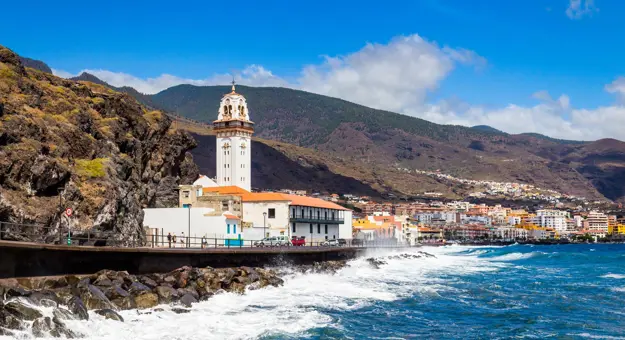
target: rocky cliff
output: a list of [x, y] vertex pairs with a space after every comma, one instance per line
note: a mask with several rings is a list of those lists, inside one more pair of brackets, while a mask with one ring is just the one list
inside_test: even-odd
[[[174, 129], [169, 118], [160, 112], [148, 110], [129, 95], [117, 92], [97, 84], [67, 80], [30, 68], [25, 68], [18, 55], [0, 45], [0, 222], [11, 222], [37, 225], [29, 228], [4, 223], [1, 237], [16, 239], [36, 239], [53, 241], [70, 226], [75, 233], [89, 233], [95, 236], [121, 239], [144, 238], [142, 208], [174, 205], [177, 201], [176, 189], [179, 182], [190, 182], [198, 175], [189, 151], [196, 143], [188, 134]], [[60, 211], [65, 208], [73, 208], [74, 214], [66, 219]]]

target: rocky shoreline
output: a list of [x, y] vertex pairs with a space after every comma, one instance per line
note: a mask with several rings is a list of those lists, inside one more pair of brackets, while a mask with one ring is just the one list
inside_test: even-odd
[[[280, 276], [285, 274], [272, 269], [246, 267], [228, 268], [199, 268], [183, 267], [164, 274], [132, 275], [124, 271], [103, 270], [91, 275], [72, 275], [53, 277], [41, 277], [0, 280], [0, 336], [5, 335], [11, 336], [22, 331], [30, 331], [34, 337], [54, 337], [79, 338], [85, 336], [69, 329], [66, 324], [66, 320], [89, 320], [89, 310], [110, 319], [124, 322], [123, 318], [117, 311], [133, 309], [148, 309], [164, 304], [176, 306], [171, 310], [177, 313], [187, 313], [194, 303], [207, 300], [217, 294], [228, 292], [242, 294], [249, 290], [256, 290], [271, 286], [276, 287], [282, 286], [284, 282]], [[298, 272], [333, 273], [346, 266], [346, 261], [327, 261], [291, 268]], [[52, 316], [46, 316], [40, 311], [40, 307], [47, 307], [53, 309]]]

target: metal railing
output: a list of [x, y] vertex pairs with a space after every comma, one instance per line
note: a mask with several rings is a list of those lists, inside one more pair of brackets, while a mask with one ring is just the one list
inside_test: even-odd
[[319, 215], [319, 216], [307, 214], [290, 214], [289, 219], [294, 222], [315, 223], [334, 224], [338, 223], [339, 224], [344, 223], [344, 218], [336, 216], [335, 217], [331, 216], [327, 216]]
[[65, 227], [50, 227], [42, 225], [0, 222], [0, 240], [5, 241], [28, 242], [74, 246], [130, 247], [181, 249], [221, 249], [244, 248], [291, 248], [314, 247], [320, 248], [345, 247], [373, 247], [377, 248], [388, 247], [407, 247], [407, 244], [398, 242], [394, 238], [372, 240], [350, 239], [311, 240], [304, 238], [295, 239], [275, 238], [268, 238], [260, 240], [255, 240], [221, 237], [190, 236], [172, 235], [165, 235], [162, 230], [157, 234], [142, 235], [138, 232], [129, 234], [86, 230], [71, 230]]

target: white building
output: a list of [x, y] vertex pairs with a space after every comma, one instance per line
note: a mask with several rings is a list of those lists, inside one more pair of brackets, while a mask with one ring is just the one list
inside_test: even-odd
[[606, 214], [594, 211], [591, 211], [588, 215], [584, 222], [584, 228], [591, 231], [598, 232], [607, 233], [609, 225], [608, 217]]
[[232, 92], [223, 96], [218, 112], [218, 118], [213, 123], [213, 129], [216, 133], [217, 152], [216, 163], [216, 181], [219, 186], [228, 186], [235, 185], [249, 191], [251, 190], [251, 137], [254, 131], [253, 127], [253, 123], [250, 119], [246, 101], [243, 96], [235, 92], [235, 86], [233, 80]]
[[188, 241], [191, 247], [199, 247], [203, 237], [209, 240], [212, 246], [238, 246], [246, 237], [240, 225], [240, 219], [234, 215], [228, 214], [215, 214], [213, 209], [207, 208], [147, 208], [143, 210], [145, 211], [143, 224], [147, 231], [147, 236], [148, 246], [154, 244], [155, 247], [169, 247], [167, 236], [170, 234], [176, 237], [175, 247], [185, 247]]

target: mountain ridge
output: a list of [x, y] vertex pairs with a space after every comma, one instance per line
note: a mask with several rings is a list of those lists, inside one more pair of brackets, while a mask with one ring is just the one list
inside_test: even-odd
[[[590, 154], [599, 141], [591, 142], [562, 140], [531, 133], [513, 135], [494, 129], [436, 124], [425, 120], [383, 110], [377, 110], [336, 98], [286, 88], [237, 86], [237, 91], [246, 97], [250, 106], [250, 117], [256, 124], [256, 137], [311, 149], [318, 153], [338, 157], [359, 167], [370, 167], [374, 169], [402, 169], [439, 170], [461, 178], [529, 183], [566, 193], [596, 199], [624, 200], [625, 196], [624, 184], [620, 184], [621, 175], [614, 163], [625, 164], [625, 157], [620, 158], [621, 143], [612, 143], [613, 150], [604, 150], [600, 152], [620, 155], [608, 162], [605, 155]], [[117, 89], [132, 95], [143, 104], [201, 123], [209, 123], [214, 120], [221, 96], [231, 90], [226, 86], [198, 86], [183, 84], [174, 86], [153, 95], [136, 94], [136, 90], [129, 88]], [[396, 191], [406, 195], [417, 195], [424, 180], [406, 175], [398, 176], [389, 174], [390, 182], [377, 188], [382, 191]], [[406, 181], [416, 181], [418, 185], [406, 185]], [[362, 182], [376, 182], [367, 177]]]

